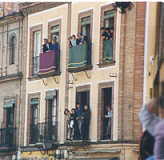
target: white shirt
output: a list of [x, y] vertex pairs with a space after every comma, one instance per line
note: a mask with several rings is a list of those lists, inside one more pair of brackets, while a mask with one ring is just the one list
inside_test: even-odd
[[155, 130], [155, 126], [156, 128], [157, 124], [162, 120], [154, 114], [147, 111], [147, 108], [145, 104], [144, 104], [141, 109], [139, 114], [139, 118], [142, 124], [142, 127], [147, 130], [148, 130], [148, 132], [154, 136]]

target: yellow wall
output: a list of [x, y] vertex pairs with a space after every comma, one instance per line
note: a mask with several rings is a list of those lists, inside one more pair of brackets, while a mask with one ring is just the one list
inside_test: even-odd
[[[53, 20], [61, 19], [61, 42], [60, 55], [61, 63], [60, 67], [61, 71], [61, 75], [53, 77], [45, 78], [38, 80], [33, 80], [31, 81], [27, 80], [27, 90], [26, 101], [28, 97], [28, 94], [41, 92], [40, 105], [40, 122], [43, 122], [45, 119], [45, 95], [46, 91], [56, 89], [59, 91], [59, 100], [58, 119], [58, 130], [59, 140], [63, 142], [64, 136], [64, 130], [63, 132], [64, 124], [64, 116], [63, 116], [65, 105], [65, 92], [66, 94], [65, 88], [66, 58], [66, 48], [67, 42], [66, 44], [67, 36], [67, 22], [68, 8], [68, 4], [64, 4], [64, 5], [39, 12], [32, 14], [28, 16], [28, 51], [27, 66], [27, 70], [29, 67], [29, 57], [30, 51], [29, 53], [30, 43], [30, 28], [37, 25], [41, 24], [43, 25], [42, 30], [42, 39], [47, 38], [48, 36], [48, 22], [55, 21]], [[27, 72], [27, 79], [29, 74], [29, 69]], [[28, 107], [26, 102], [26, 112]], [[27, 119], [27, 113], [26, 115], [26, 121]], [[45, 86], [44, 84], [45, 82], [46, 84]], [[43, 79], [44, 81], [44, 83], [43, 84]], [[27, 129], [27, 128], [28, 127], [24, 128]], [[25, 133], [26, 135], [26, 130]]]
[[[156, 47], [157, 41], [157, 31], [158, 25], [157, 21], [158, 17], [157, 8], [158, 10], [158, 4], [153, 2], [151, 3], [149, 3], [148, 17], [145, 18], [148, 18], [148, 24], [147, 29], [146, 27], [148, 33], [147, 42], [147, 51], [145, 55], [145, 57], [147, 53], [147, 57], [146, 76], [146, 90], [145, 94], [146, 98], [145, 97], [146, 103], [150, 98], [150, 88], [153, 88], [153, 84], [155, 76], [157, 69], [157, 56], [158, 52]], [[153, 61], [149, 60], [151, 59], [151, 55], [152, 56], [154, 60]], [[146, 43], [145, 44], [146, 46]]]
[[[112, 3], [100, 2], [84, 2], [86, 3], [80, 2], [73, 2], [72, 5], [72, 13], [71, 26], [72, 24], [71, 30], [71, 34], [77, 34], [78, 30], [78, 14], [81, 13], [88, 11], [88, 10], [93, 9], [93, 18], [92, 39], [92, 61], [93, 69], [90, 71], [86, 71], [89, 76], [89, 79], [86, 75], [85, 72], [82, 72], [73, 74], [75, 79], [74, 80], [71, 74], [69, 76], [70, 81], [74, 83], [69, 87], [69, 108], [74, 108], [75, 106], [76, 88], [79, 86], [84, 86], [89, 84], [90, 86], [90, 99], [91, 115], [90, 136], [91, 140], [97, 140], [97, 132], [98, 116], [97, 118], [98, 112], [98, 85], [102, 83], [109, 82], [114, 82], [114, 99], [113, 114], [114, 120], [113, 139], [117, 141], [118, 135], [118, 120], [118, 87], [119, 57], [119, 43], [120, 27], [121, 17], [119, 12], [117, 12], [117, 16], [116, 37], [116, 48], [115, 53], [116, 57], [116, 61], [115, 65], [102, 68], [98, 68], [100, 67], [96, 64], [99, 64], [99, 60], [100, 34], [100, 20], [101, 8], [104, 6], [111, 4]], [[110, 73], [116, 75], [116, 77], [110, 77]]]

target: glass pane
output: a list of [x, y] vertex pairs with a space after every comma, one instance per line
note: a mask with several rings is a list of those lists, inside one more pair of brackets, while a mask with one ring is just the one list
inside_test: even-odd
[[50, 30], [51, 33], [58, 32], [59, 32], [59, 25], [51, 27], [51, 32]]
[[57, 103], [56, 105], [57, 100], [56, 102], [56, 96], [53, 101], [52, 108], [52, 125], [54, 126], [56, 123], [56, 107]]
[[39, 56], [40, 52], [40, 51], [41, 43], [40, 45], [41, 39], [41, 33], [42, 32], [38, 31], [34, 33], [34, 56]]
[[88, 17], [82, 18], [81, 23], [81, 25], [85, 25], [90, 24], [90, 16]]

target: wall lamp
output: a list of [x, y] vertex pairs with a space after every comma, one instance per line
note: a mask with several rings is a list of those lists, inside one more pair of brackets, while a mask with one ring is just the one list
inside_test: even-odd
[[133, 6], [133, 3], [131, 2], [115, 2], [113, 5], [113, 6], [115, 9], [120, 8], [122, 14], [126, 13], [127, 10], [131, 10]]

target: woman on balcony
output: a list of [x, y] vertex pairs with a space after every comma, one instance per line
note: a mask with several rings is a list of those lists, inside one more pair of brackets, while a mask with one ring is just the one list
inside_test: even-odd
[[57, 38], [55, 36], [54, 39], [52, 39], [50, 47], [50, 50], [54, 51], [58, 51], [58, 47]]

